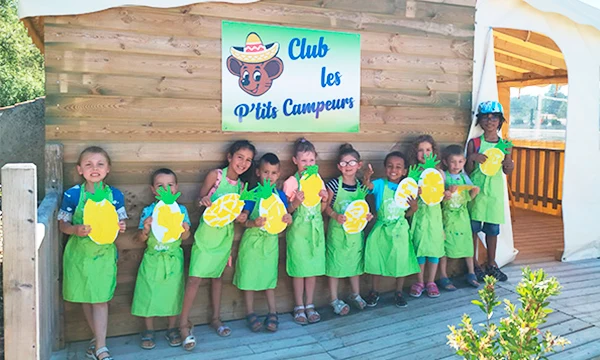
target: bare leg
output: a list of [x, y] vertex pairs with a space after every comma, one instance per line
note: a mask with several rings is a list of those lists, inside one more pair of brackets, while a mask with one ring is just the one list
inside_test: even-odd
[[[85, 318], [88, 325], [92, 331], [93, 333], [94, 331], [93, 318], [92, 304], [86, 303], [82, 303], [82, 306]], [[95, 338], [95, 333], [94, 336]]]
[[440, 258], [440, 263], [439, 261], [441, 276], [442, 278], [446, 278], [448, 277], [447, 272], [447, 257], [443, 256], [445, 257]]
[[425, 264], [420, 264], [419, 263], [420, 271], [417, 275], [417, 282], [422, 283], [424, 283], [424, 278]]
[[305, 282], [305, 278], [294, 277], [293, 280], [293, 286], [294, 294], [295, 306], [303, 306], [304, 304], [303, 299]]
[[198, 289], [203, 279], [196, 277], [190, 276], [187, 281], [181, 315], [180, 316], [180, 329], [182, 337], [185, 338], [190, 335], [189, 330], [189, 315], [193, 306], [193, 303], [197, 294]]
[[352, 276], [351, 278], [350, 276], [350, 281], [352, 294], [360, 294], [360, 277], [358, 276]]
[[[107, 323], [108, 321], [108, 303], [97, 303], [92, 305], [93, 318], [94, 328], [94, 333], [96, 336], [96, 350], [106, 346]], [[107, 354], [100, 355], [106, 357], [107, 357]]]
[[154, 318], [152, 317], [146, 317], [145, 319], [144, 317], [145, 325], [147, 330], [152, 331], [154, 330]]
[[436, 273], [437, 272], [438, 264], [433, 263], [429, 262], [428, 271], [429, 271], [427, 279], [427, 282], [434, 282]]
[[168, 319], [168, 328], [171, 329], [175, 328], [176, 326], [177, 321], [178, 317], [176, 316], [169, 316]]
[[478, 246], [479, 238], [478, 233], [473, 233], [473, 239], [474, 257], [474, 266], [478, 267], [480, 266], [477, 258], [478, 250]]
[[274, 289], [268, 289], [265, 291], [268, 305], [268, 312], [273, 314], [277, 314], [275, 295]]
[[406, 277], [400, 277], [396, 278], [396, 291], [398, 292], [402, 292], [404, 284], [405, 278]]
[[469, 275], [470, 274], [474, 274], [474, 258], [472, 257], [466, 257], [465, 260], [467, 267]]
[[306, 304], [313, 304], [314, 299], [314, 295], [316, 284], [316, 277], [309, 277], [304, 279], [306, 298]]
[[254, 311], [254, 291], [244, 291], [244, 296], [246, 308], [246, 313], [247, 315], [253, 313]]
[[371, 290], [377, 292], [379, 291], [379, 286], [381, 278], [381, 276], [377, 275], [372, 275], [372, 286]]
[[212, 280], [211, 293], [213, 312], [213, 321], [216, 320], [220, 322], [220, 307], [221, 303], [222, 281], [222, 277], [213, 279]]
[[497, 243], [497, 236], [492, 236], [486, 235], [487, 250], [488, 262], [489, 265], [497, 266], [495, 259]]
[[330, 293], [330, 300], [333, 301], [338, 299], [338, 286], [339, 280], [338, 278], [330, 277], [328, 278]]

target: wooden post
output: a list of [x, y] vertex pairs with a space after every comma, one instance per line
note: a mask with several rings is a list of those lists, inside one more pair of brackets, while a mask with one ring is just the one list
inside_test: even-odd
[[36, 241], [37, 209], [37, 189], [36, 168], [35, 164], [7, 164], [2, 168], [3, 196], [4, 253], [3, 264], [4, 316], [5, 340], [5, 359], [39, 359], [39, 350], [36, 344], [37, 339], [36, 276], [35, 256], [37, 252]]
[[58, 143], [50, 143], [45, 145], [45, 171], [46, 175], [45, 182], [45, 193], [47, 194], [55, 190], [60, 195], [62, 195], [63, 189], [63, 145]]

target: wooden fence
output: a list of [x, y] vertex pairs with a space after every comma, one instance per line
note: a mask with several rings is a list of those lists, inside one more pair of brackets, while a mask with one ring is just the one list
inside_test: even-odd
[[7, 164], [2, 168], [3, 194], [4, 255], [3, 260], [4, 320], [5, 340], [5, 359], [50, 359], [53, 350], [58, 349], [62, 341], [62, 316], [59, 280], [61, 257], [62, 252], [58, 225], [56, 220], [62, 188], [62, 154], [61, 147], [57, 145], [48, 145], [46, 149], [46, 170], [50, 177], [59, 175], [46, 183], [46, 195], [38, 209], [37, 192], [37, 170], [35, 164]]
[[515, 207], [527, 209], [554, 215], [562, 215], [562, 194], [564, 159], [564, 150], [560, 149], [552, 149], [521, 147], [514, 147], [512, 152], [515, 163], [515, 169], [512, 175], [507, 178]]

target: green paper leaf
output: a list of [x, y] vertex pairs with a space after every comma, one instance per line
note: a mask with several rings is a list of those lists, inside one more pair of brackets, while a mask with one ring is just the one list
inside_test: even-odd
[[158, 200], [161, 201], [168, 205], [172, 204], [180, 197], [181, 193], [177, 192], [176, 194], [172, 194], [170, 185], [167, 185], [167, 189], [163, 188], [165, 187], [160, 186], [157, 190], [158, 195], [154, 197]]
[[307, 179], [314, 175], [317, 175], [318, 173], [319, 168], [318, 165], [314, 164], [316, 165], [310, 165], [306, 167], [302, 175], [306, 174], [307, 175]]
[[99, 182], [94, 184], [94, 192], [93, 194], [89, 192], [86, 191], [86, 197], [91, 200], [95, 202], [100, 202], [104, 200], [108, 200], [111, 192], [110, 187], [104, 185], [102, 181]]
[[410, 178], [411, 178], [417, 182], [419, 181], [420, 176], [422, 172], [422, 170], [420, 170], [420, 165], [413, 165], [409, 167], [409, 171], [407, 177]]

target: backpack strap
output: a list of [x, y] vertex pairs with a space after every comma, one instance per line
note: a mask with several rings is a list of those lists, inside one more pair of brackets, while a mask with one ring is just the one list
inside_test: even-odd
[[481, 137], [477, 137], [472, 139], [474, 147], [474, 151], [477, 153], [479, 152], [481, 145]]

